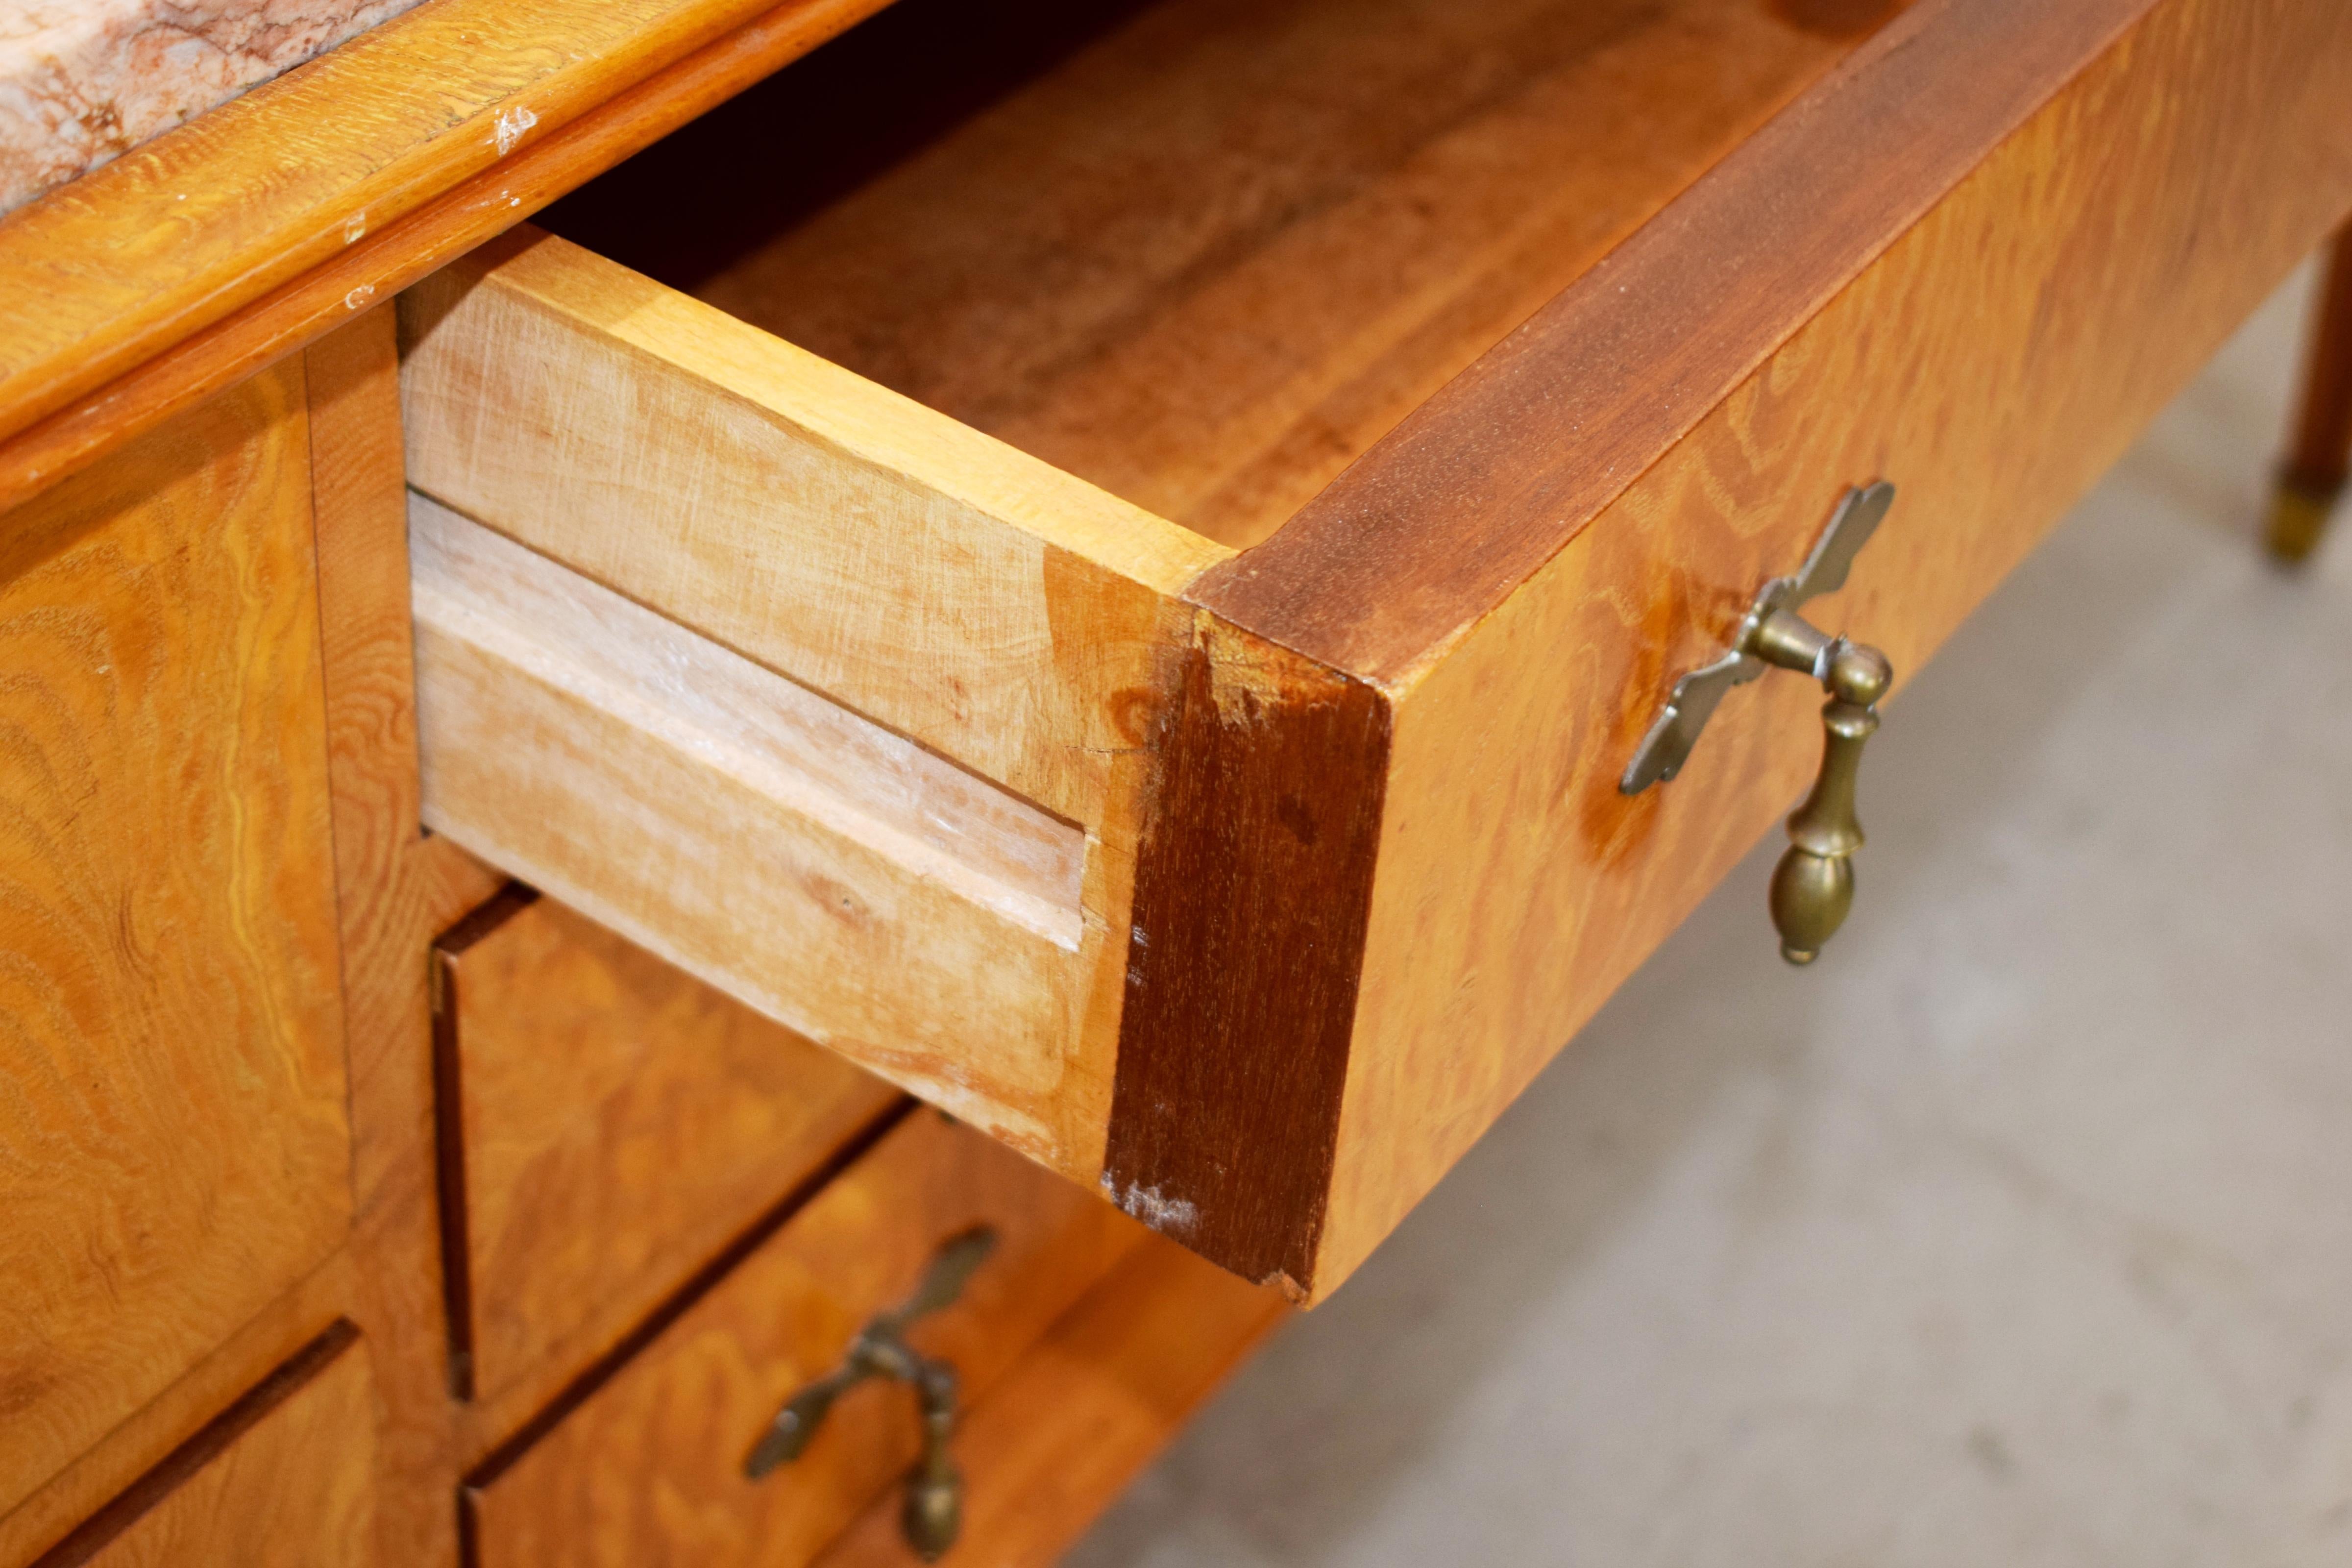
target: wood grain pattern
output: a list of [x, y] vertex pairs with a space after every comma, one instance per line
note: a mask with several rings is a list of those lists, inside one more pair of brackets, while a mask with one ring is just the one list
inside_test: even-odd
[[369, 1568], [376, 1563], [372, 1521], [374, 1411], [368, 1362], [346, 1322], [313, 1341], [83, 1527], [40, 1558], [33, 1568], [180, 1568], [188, 1564], [236, 1564], [239, 1568]]
[[[394, 58], [423, 19], [455, 25], [458, 47], [421, 50], [458, 100], [481, 89], [473, 70], [486, 47], [512, 39], [512, 53], [491, 66], [492, 89], [543, 68], [602, 69], [576, 117], [557, 125], [537, 97], [520, 106], [539, 117], [509, 152], [467, 177], [479, 151], [464, 132], [482, 132], [494, 146], [499, 117], [517, 106], [475, 102], [468, 120], [420, 147], [402, 114], [366, 122], [348, 151], [364, 172], [406, 162], [419, 174], [405, 217], [378, 201], [364, 232], [352, 238], [353, 188], [299, 186], [287, 210], [227, 208], [226, 233], [198, 225], [192, 248], [250, 246], [250, 267], [170, 323], [158, 319], [172, 301], [126, 305], [113, 334], [152, 337], [115, 379], [70, 399], [0, 443], [0, 510], [17, 502], [155, 424], [294, 352], [489, 237], [868, 14], [880, 0], [788, 0], [638, 79], [638, 72], [677, 40], [625, 30], [602, 59], [570, 57], [513, 29], [505, 0], [441, 0], [434, 10], [386, 25], [392, 55], [336, 52], [229, 105], [277, 104], [297, 77], [331, 105], [346, 88], [362, 100], [423, 102], [414, 62]], [[115, 208], [111, 195], [78, 183], [71, 194], [103, 209], [85, 215], [93, 256], [162, 246], [185, 230], [176, 200], [184, 189], [251, 187], [256, 165], [282, 177], [285, 138], [268, 118], [196, 121], [212, 140], [168, 139], [167, 181]], [[263, 292], [250, 289], [253, 271], [269, 272], [289, 229], [298, 247], [331, 235], [318, 262]], [[112, 293], [137, 279], [100, 276], [90, 300], [66, 285], [62, 316], [101, 319], [119, 305]], [[51, 258], [46, 247], [13, 248], [23, 229], [0, 230], [10, 274], [34, 289]], [[2, 382], [20, 416], [56, 393], [58, 383], [40, 374]], [[741, 5], [637, 5], [622, 16], [742, 16]], [[579, 14], [596, 7], [561, 1], [555, 8]], [[141, 155], [163, 157], [163, 142]]]
[[126, 155], [13, 216], [0, 235], [0, 430], [10, 434], [216, 318], [507, 156], [769, 7], [759, 0], [512, 0], [503, 5], [448, 4], [404, 16]]
[[1195, 596], [1219, 613], [1323, 661], [1388, 686], [1407, 683], [1579, 531], [1781, 343], [2147, 9], [2152, 0], [1932, 0], [1906, 13], [1715, 171], [1412, 416], [1242, 564], [1209, 575]]
[[309, 1343], [74, 1532], [34, 1563], [32, 1568], [179, 1568], [180, 1563], [236, 1563], [243, 1568], [373, 1568], [375, 1407], [364, 1354], [352, 1323], [338, 1323]]
[[469, 1257], [472, 1379], [482, 1398], [495, 1395], [559, 1349], [573, 1373], [676, 1289], [705, 1261], [898, 1098], [890, 1088], [544, 898], [437, 947], [439, 1014], [462, 1087], [463, 1223], [457, 1239]]
[[803, 1458], [755, 1483], [741, 1474], [750, 1447], [792, 1392], [831, 1367], [873, 1312], [904, 1298], [942, 1240], [981, 1222], [997, 1227], [1001, 1241], [957, 1305], [928, 1320], [914, 1332], [920, 1348], [955, 1362], [968, 1399], [980, 1399], [1020, 1353], [1142, 1237], [1139, 1229], [1085, 1193], [928, 1111], [918, 1111], [678, 1317], [648, 1346], [518, 1453], [495, 1458], [473, 1477], [466, 1495], [480, 1568], [554, 1563], [645, 1568], [669, 1563], [708, 1568], [754, 1563], [779, 1568], [807, 1562], [913, 1460], [917, 1428], [905, 1388], [868, 1384], [841, 1400]]
[[252, 1317], [170, 1386], [112, 1428], [14, 1509], [0, 1517], [0, 1563], [29, 1564], [126, 1494], [223, 1411], [314, 1340], [352, 1298], [355, 1273], [348, 1247]]
[[403, 296], [404, 380], [412, 484], [445, 503], [1079, 822], [1099, 819], [1111, 770], [1104, 750], [1136, 744], [1118, 723], [1131, 689], [1149, 686], [1166, 630], [1161, 601], [1230, 552], [731, 318], [556, 239], [525, 228]]
[[[954, 1552], [959, 1568], [1051, 1568], [1249, 1353], [1287, 1316], [1278, 1295], [1247, 1284], [1156, 1236], [1143, 1240], [1118, 1268], [1065, 1316], [960, 1425], [953, 1447], [966, 1482], [965, 1522]], [[897, 1495], [879, 1498], [818, 1561], [819, 1568], [913, 1568], [919, 1561], [904, 1542]]]
[[1079, 900], [1080, 832], [734, 654], [419, 496], [412, 513], [427, 819], [434, 826], [797, 1030], [936, 1100], [1042, 1158], [1093, 1175], [1103, 1119], [1076, 1042], [1090, 943]]
[[[1852, 47], [1784, 20], [1757, 0], [1325, 0], [1274, 5], [1180, 0], [1152, 7], [1007, 100], [806, 219], [707, 279], [664, 277], [731, 312], [1153, 510], [1237, 547], [1263, 538], [1388, 429], [1591, 264]], [[638, 161], [707, 159], [711, 149], [690, 137]], [[677, 227], [740, 226], [733, 212], [679, 212]]]
[[352, 1208], [342, 1054], [302, 376], [298, 364], [189, 415], [10, 516], [0, 569], [0, 1403], [10, 1436], [0, 1450], [0, 1510], [13, 1505], [319, 1266], [342, 1238]]
[[376, 1503], [382, 1561], [409, 1568], [455, 1568], [457, 1552], [450, 1486], [463, 1461], [448, 1394], [435, 1184], [429, 950], [433, 936], [497, 891], [504, 879], [420, 829], [406, 526], [393, 312], [380, 306], [318, 342], [305, 353], [340, 937], [352, 1112], [355, 1277], [338, 1300], [367, 1333], [382, 1410]]
[[1204, 619], [1159, 746], [1162, 768], [1154, 803], [1160, 815], [1142, 843], [1132, 910], [1128, 984], [1102, 1184], [1120, 1206], [1252, 1280], [1276, 1280], [1295, 1294], [1311, 1279], [1337, 1132], [1370, 900], [1389, 741], [1387, 706], [1372, 689]]
[[[911, 900], [944, 922], [819, 920], [791, 878], [745, 882], [758, 863], [743, 845], [681, 858], [707, 885], [689, 887], [654, 860], [625, 889], [603, 864], [479, 820], [442, 825], [509, 868], [724, 989], [1090, 1183], [1099, 1173], [1113, 1077], [1137, 806], [1150, 770], [1146, 741], [1191, 630], [1171, 594], [1226, 551], [777, 340], [552, 238], [519, 234], [404, 300], [411, 474], [421, 489], [685, 627], [964, 765], [1079, 826], [1086, 841], [1075, 959], [1050, 935], [982, 921], [943, 883], [913, 888], [896, 873], [856, 889], [845, 912]], [[744, 809], [768, 809], [670, 747], [629, 764], [632, 799], [658, 771], [674, 803], [718, 787]], [[817, 945], [783, 971], [741, 947], [742, 909], [786, 910]], [[872, 963], [884, 951], [940, 991], [929, 998]], [[684, 847], [725, 818], [668, 812]], [[828, 912], [839, 905], [835, 872], [815, 857]], [[486, 774], [468, 799], [496, 805], [506, 787]], [[605, 725], [585, 764], [629, 739]], [[451, 747], [451, 764], [487, 765], [487, 750]], [[536, 733], [561, 734], [572, 721], [550, 713]], [[923, 945], [888, 944], [896, 931], [924, 933]]]
[[1635, 965], [1800, 794], [1818, 760], [1817, 696], [1801, 683], [1771, 679], [1727, 702], [1680, 779], [1629, 801], [1613, 781], [1676, 674], [1719, 647], [1759, 580], [1793, 567], [1844, 487], [1884, 475], [1902, 487], [1895, 511], [1820, 621], [1866, 636], [1912, 673], [2352, 203], [2352, 12], [2310, 0], [2165, 0], [2112, 42], [1584, 530], [1400, 698], [1361, 993], [1316, 1289], [1326, 1291], [1355, 1266]]
[[2302, 395], [2281, 477], [2316, 496], [2333, 496], [2344, 488], [2352, 461], [2352, 227], [2339, 232], [2329, 247], [2325, 279], [2306, 351]]

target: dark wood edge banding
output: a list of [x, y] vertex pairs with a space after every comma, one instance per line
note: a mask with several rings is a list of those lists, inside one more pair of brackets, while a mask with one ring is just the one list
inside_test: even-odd
[[359, 1331], [349, 1321], [338, 1320], [38, 1558], [30, 1568], [78, 1568], [89, 1563], [158, 1504], [316, 1377], [359, 1339]]
[[1925, 0], [1888, 26], [1380, 442], [1264, 543], [1205, 573], [1191, 597], [1235, 625], [1392, 691], [1431, 663], [1570, 540], [2033, 113], [2150, 9], [2153, 0]]
[[458, 1020], [458, 961], [463, 953], [538, 900], [538, 892], [518, 882], [511, 882], [460, 920], [432, 944], [430, 980], [436, 1186], [450, 1392], [455, 1399], [470, 1400], [475, 1393], [473, 1363], [474, 1326], [463, 1120], [463, 1090]]
[[1159, 773], [1139, 849], [1123, 1013], [1102, 1184], [1118, 1206], [1228, 1269], [1302, 1297], [1308, 1293], [1331, 1175], [1369, 914], [1390, 739], [1390, 706], [1377, 690], [1203, 617], [1158, 737]]

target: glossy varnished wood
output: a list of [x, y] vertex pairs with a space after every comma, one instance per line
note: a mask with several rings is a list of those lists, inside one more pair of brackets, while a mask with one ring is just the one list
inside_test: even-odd
[[[1262, 1033], [1244, 1026], [1179, 1048], [1195, 1124], [1251, 1134], [1120, 1178], [1211, 1234], [1280, 1235], [1316, 1262], [1295, 1284], [1311, 1298], [1335, 1288], [1800, 789], [1820, 743], [1805, 691], [1779, 682], [1717, 721], [1703, 770], [1630, 802], [1614, 782], [1675, 676], [1717, 648], [1761, 580], [1791, 568], [1844, 486], [1884, 476], [1905, 487], [1897, 521], [1858, 574], [1856, 626], [1914, 668], [2352, 197], [2352, 163], [2336, 111], [2352, 71], [2352, 33], [2336, 7], [2280, 2], [2252, 10], [2174, 0], [2056, 8], [1933, 3], [1909, 13], [1370, 452], [1268, 542], [1207, 573], [1186, 596], [1219, 621], [1288, 649], [1380, 714], [1353, 778], [1325, 777], [1326, 798], [1380, 795], [1382, 825], [1368, 869], [1331, 838], [1308, 852], [1336, 862], [1305, 874], [1275, 779], [1250, 823], [1166, 809], [1148, 819], [1139, 888], [1203, 855], [1267, 869], [1262, 880], [1219, 886], [1221, 901], [1285, 911], [1262, 931], [1264, 967], [1215, 961], [1138, 921], [1136, 963], [1200, 961], [1176, 991], [1213, 1016], [1262, 1016], [1293, 1044], [1348, 1035], [1330, 1167], [1291, 1173], [1285, 1190], [1313, 1196], [1279, 1215], [1211, 1179], [1285, 1143], [1311, 1159], [1334, 1112], [1308, 1095], [1264, 1115]], [[1292, 886], [1344, 886], [1356, 875], [1372, 886], [1360, 948], [1336, 941], [1328, 905], [1283, 905]], [[1129, 1009], [1119, 1070], [1161, 1073], [1149, 1020]], [[1160, 777], [1188, 776], [1179, 727]]]
[[371, 1568], [378, 1563], [373, 1524], [375, 1414], [367, 1357], [349, 1324], [339, 1324], [298, 1352], [36, 1563], [33, 1568], [183, 1568], [235, 1564], [238, 1568]]
[[[1277, 1293], [1244, 1282], [1157, 1237], [1148, 1238], [1021, 1359], [960, 1426], [953, 1447], [967, 1485], [964, 1521], [954, 1560], [961, 1568], [1051, 1568], [1231, 1373], [1287, 1314]], [[895, 1494], [877, 1500], [819, 1561], [820, 1568], [912, 1568], [920, 1561], [905, 1542]]]
[[337, 1291], [338, 1305], [366, 1331], [383, 1421], [376, 1456], [380, 1562], [422, 1568], [454, 1568], [458, 1554], [449, 1491], [465, 1460], [464, 1434], [449, 1397], [435, 1183], [434, 1110], [428, 977], [433, 937], [497, 892], [504, 879], [419, 826], [405, 507], [394, 322], [389, 308], [377, 308], [323, 338], [305, 353], [337, 890], [353, 1134], [352, 1279]]
[[30, 1563], [121, 1497], [268, 1373], [309, 1345], [352, 1301], [356, 1275], [348, 1246], [288, 1291], [277, 1297], [154, 1398], [118, 1424], [0, 1521], [0, 1563]]
[[906, 1388], [869, 1383], [841, 1400], [802, 1458], [757, 1482], [743, 1476], [745, 1456], [783, 1402], [804, 1382], [830, 1370], [870, 1316], [908, 1294], [941, 1241], [982, 1222], [996, 1227], [1000, 1242], [956, 1305], [921, 1322], [912, 1336], [920, 1350], [955, 1362], [966, 1399], [982, 1399], [1008, 1365], [1142, 1237], [1139, 1228], [1093, 1197], [927, 1110], [919, 1110], [683, 1309], [631, 1360], [561, 1403], [551, 1422], [527, 1431], [473, 1476], [466, 1497], [480, 1568], [538, 1564], [789, 1568], [810, 1560], [912, 1463], [918, 1428]]
[[12, 1506], [319, 1266], [342, 1238], [352, 1208], [304, 399], [299, 365], [259, 378], [9, 515], [0, 564], [0, 1406], [9, 1412], [0, 1455], [0, 1510]]
[[469, 921], [436, 944], [436, 1031], [441, 1043], [445, 1152], [457, 1163], [457, 1203], [443, 1202], [449, 1246], [464, 1252], [469, 1287], [457, 1305], [469, 1337], [467, 1395], [491, 1398], [559, 1349], [575, 1373], [898, 1099], [897, 1091], [552, 901], [504, 904], [494, 922]]
[[[1982, 27], [1988, 60], [2073, 37], [2095, 47], [2062, 86], [1773, 349], [1538, 570], [1464, 631], [1438, 614], [1411, 680], [1381, 651], [1394, 606], [1465, 581], [1447, 568], [1360, 615], [1339, 645], [1365, 655], [1396, 702], [1385, 817], [1317, 1289], [1342, 1279], [1579, 1026], [1801, 792], [1819, 759], [1818, 695], [1801, 681], [1771, 679], [1727, 702], [1681, 777], [1633, 800], [1614, 782], [1675, 675], [1720, 647], [1759, 581], [1794, 567], [1843, 489], [1882, 476], [1901, 487], [1895, 510], [1821, 619], [1883, 646], [1900, 672], [1914, 672], [2352, 202], [2352, 12], [2306, 0], [2160, 0], [2111, 36], [2075, 33], [2091, 11], [1952, 5], [1896, 24], [1887, 47], [1963, 59]], [[1957, 70], [1888, 122], [1953, 127], [1975, 101], [1979, 73]], [[1440, 532], [1467, 522], [1435, 480], [1384, 494]], [[1563, 497], [1529, 471], [1497, 512], [1532, 522]], [[1528, 468], [1549, 467], [1550, 401], [1528, 405]], [[1323, 582], [1309, 575], [1294, 633], [1320, 647]]]
[[[1088, 832], [1087, 931], [1124, 931], [1125, 963], [1092, 951], [1045, 1098], [1020, 1102], [987, 1057], [971, 1112], [1206, 1256], [1314, 1299], [1337, 1284], [1792, 794], [1812, 727], [1787, 724], [1789, 763], [1637, 803], [1603, 790], [1675, 672], [1721, 638], [1759, 581], [1790, 565], [1843, 485], [1876, 476], [1969, 498], [1931, 563], [1879, 547], [1874, 573], [1938, 573], [1898, 658], [1926, 651], [2191, 363], [2137, 343], [2172, 299], [2211, 300], [2217, 322], [2276, 276], [2276, 247], [2335, 214], [2344, 176], [2322, 112], [2343, 42], [2316, 6], [2273, 0], [2265, 34], [2180, 0], [2095, 0], [2064, 8], [1935, 1], [1898, 17], [1710, 172], [1706, 164], [1886, 11], [1860, 7], [1833, 41], [1732, 5], [1574, 19], [1499, 3], [1486, 10], [1388, 17], [1423, 47], [1356, 40], [1353, 14], [1305, 5], [1265, 17], [1184, 5], [1139, 18], [925, 153], [700, 285], [703, 293], [1074, 463], [1136, 461], [1126, 485], [1194, 513], [1320, 481], [1507, 325], [1482, 310], [1591, 270], [1385, 437], [1274, 536], [1235, 556], [1178, 550], [1164, 522], [1030, 468], [1029, 510], [1005, 504], [1001, 451], [771, 339], [730, 331], [657, 289], [544, 242], [512, 244], [480, 278], [415, 306], [410, 374], [415, 461], [441, 499], [659, 611], [1075, 817]], [[819, 496], [803, 473], [709, 435], [750, 404], [815, 431], [793, 400], [819, 384], [858, 414], [840, 438], [887, 488], [984, 504], [977, 531], [857, 499], [858, 542], [898, 542], [883, 562], [837, 553], [831, 503], [780, 531], [719, 524], [739, 495]], [[1009, 650], [1042, 646], [1027, 534], [1153, 596], [1113, 678], [990, 720]], [[1491, 208], [1391, 321], [1342, 329], [1341, 254], [1379, 247], [1412, 191]], [[1538, 156], [1601, 81], [1690, 108], [1643, 160]], [[1798, 436], [1714, 459], [1687, 515], [1611, 511], [1697, 453], [1747, 386], [1772, 388]], [[1234, 205], [1135, 195], [1130, 174], [1172, 137], [1234, 190]], [[1213, 68], [1239, 35], [1295, 67], [1260, 126], [1248, 84]], [[1570, 560], [1591, 561], [1550, 641], [1508, 633]], [[1054, 658], [1108, 627], [1046, 578]], [[1345, 437], [1285, 468], [1341, 385], [1369, 391]], [[1544, 212], [1596, 224], [1581, 251], [1514, 204], [1559, 163]], [[1829, 321], [1874, 355], [1837, 375], [1802, 369]], [[1398, 119], [1356, 93], [1424, 79], [1435, 97]], [[2248, 97], [2244, 62], [2292, 37], [2274, 93]], [[1480, 49], [1500, 37], [1533, 50], [1478, 95]], [[707, 407], [690, 431], [642, 438], [672, 405]], [[1689, 186], [1597, 267], [1598, 247]], [[739, 480], [705, 507], [683, 504], [721, 472]], [[1670, 90], [1708, 59], [1711, 96]], [[1099, 128], [1056, 156], [1057, 126]]]
[[[640, 0], [620, 6], [549, 0], [522, 12], [500, 0], [446, 2], [412, 12], [22, 210], [0, 229], [0, 296], [37, 302], [20, 349], [0, 370], [0, 509], [30, 496], [153, 425], [294, 352], [870, 12], [879, 0], [791, 0], [764, 11], [748, 0]], [[197, 191], [211, 198], [200, 208], [180, 201]], [[121, 268], [125, 253], [149, 265]]]

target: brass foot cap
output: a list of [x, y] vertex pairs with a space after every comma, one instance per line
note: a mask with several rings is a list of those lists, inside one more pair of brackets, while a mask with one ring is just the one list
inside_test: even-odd
[[2283, 563], [2298, 564], [2309, 558], [2325, 531], [2340, 486], [2322, 492], [2287, 479], [2280, 481], [2274, 489], [2266, 531], [2266, 545], [2272, 556]]

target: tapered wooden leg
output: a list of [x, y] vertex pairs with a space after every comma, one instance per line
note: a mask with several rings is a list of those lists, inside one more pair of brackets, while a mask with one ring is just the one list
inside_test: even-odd
[[2290, 447], [2281, 465], [2269, 521], [2267, 544], [2273, 556], [2289, 563], [2303, 562], [2318, 542], [2334, 506], [2346, 487], [2348, 458], [2352, 458], [2352, 226], [2347, 226], [2330, 243], [2326, 274], [2307, 352], [2302, 404]]

